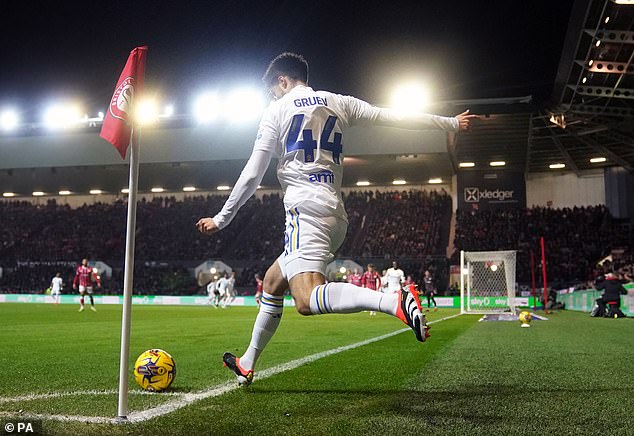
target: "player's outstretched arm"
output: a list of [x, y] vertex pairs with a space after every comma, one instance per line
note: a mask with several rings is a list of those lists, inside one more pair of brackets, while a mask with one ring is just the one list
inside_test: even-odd
[[479, 119], [478, 115], [470, 114], [468, 110], [453, 117], [448, 117], [415, 111], [404, 111], [388, 108], [382, 108], [373, 106], [362, 100], [352, 97], [347, 96], [343, 97], [350, 115], [350, 124], [367, 124], [406, 129], [417, 130], [436, 129], [453, 132], [461, 132], [470, 130], [473, 119]]
[[268, 167], [272, 157], [271, 153], [263, 150], [255, 149], [252, 153], [229, 197], [220, 212], [212, 218], [212, 217], [201, 218], [196, 224], [198, 231], [205, 234], [212, 234], [227, 226], [233, 219], [238, 211], [255, 192], [263, 177]]
[[479, 120], [481, 116], [470, 114], [470, 109], [468, 109], [462, 113], [455, 116], [458, 121], [459, 125], [459, 132], [471, 130], [472, 122], [474, 120]]

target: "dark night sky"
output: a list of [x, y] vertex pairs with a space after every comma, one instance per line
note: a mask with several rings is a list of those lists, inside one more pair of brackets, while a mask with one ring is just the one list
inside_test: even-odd
[[417, 78], [429, 83], [437, 100], [532, 95], [541, 102], [550, 96], [573, 1], [416, 1], [390, 2], [300, 1], [280, 0], [276, 2], [164, 2], [156, 1], [38, 2], [25, 0], [2, 3], [0, 14], [1, 35], [0, 106], [12, 105], [27, 113], [36, 113], [53, 98], [74, 97], [83, 101], [87, 109], [95, 111], [105, 106], [129, 51], [136, 45], [149, 44], [146, 84], [174, 103], [178, 112], [187, 112], [192, 98], [202, 89], [221, 88], [244, 82], [257, 84], [269, 60], [283, 50], [300, 51], [311, 64], [311, 83], [313, 87], [354, 95], [376, 103], [385, 102], [389, 91], [399, 80]]

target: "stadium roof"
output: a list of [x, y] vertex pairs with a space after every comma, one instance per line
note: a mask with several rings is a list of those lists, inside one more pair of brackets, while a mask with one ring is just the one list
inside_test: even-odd
[[556, 160], [566, 164], [569, 169], [576, 172], [595, 166], [589, 159], [603, 156], [607, 160], [601, 165], [619, 165], [632, 172], [634, 165], [634, 3], [617, 0], [578, 0], [573, 6], [550, 107], [542, 109], [532, 116], [527, 165], [527, 170], [536, 170]]
[[[503, 168], [522, 172], [565, 171], [579, 172], [609, 166], [621, 166], [631, 172], [634, 164], [634, 4], [621, 4], [616, 0], [576, 0], [570, 13], [563, 49], [559, 50], [562, 23], [532, 28], [530, 34], [537, 40], [548, 41], [541, 32], [550, 32], [553, 46], [544, 46], [543, 52], [536, 50], [534, 44], [527, 47], [524, 76], [513, 69], [513, 79], [500, 76], [500, 65], [491, 66], [491, 74], [499, 78], [499, 88], [492, 87], [491, 76], [487, 80], [487, 87], [481, 88], [483, 98], [445, 101], [428, 108], [433, 113], [454, 114], [468, 108], [484, 117], [468, 135], [450, 136], [446, 153], [443, 137], [416, 141], [408, 133], [375, 135], [376, 131], [354, 133], [354, 141], [348, 140], [344, 186], [354, 186], [358, 180], [369, 180], [374, 184], [388, 184], [396, 178], [403, 178], [413, 183], [425, 183], [431, 178], [440, 178], [445, 181], [458, 171], [492, 169], [491, 162], [505, 162]], [[35, 190], [55, 190], [64, 187], [86, 191], [94, 186], [114, 193], [127, 183], [126, 168], [110, 148], [105, 155], [101, 150], [108, 145], [97, 137], [100, 120], [92, 119], [92, 127], [67, 135], [35, 129], [23, 134], [2, 135], [0, 139], [0, 184], [3, 190], [25, 193]], [[213, 132], [190, 125], [186, 114], [176, 114], [159, 128], [147, 130], [140, 183], [143, 190], [159, 185], [175, 191], [188, 184], [206, 189], [234, 182], [249, 152], [256, 125], [237, 130], [232, 127]], [[528, 79], [533, 68], [543, 84], [545, 65], [553, 63], [551, 57], [554, 52], [560, 53], [559, 65], [550, 101], [541, 98], [543, 85], [516, 87], [511, 83]], [[273, 166], [263, 181], [264, 186], [277, 186]], [[515, 51], [507, 51], [509, 62], [518, 62]], [[462, 95], [473, 96], [475, 87], [471, 88]], [[536, 94], [513, 94], [530, 89]], [[459, 85], [451, 95], [461, 95]], [[222, 153], [223, 147], [231, 150], [232, 154]], [[474, 165], [463, 169], [461, 163]], [[561, 9], [552, 16], [561, 16]], [[423, 143], [432, 147], [420, 147]]]

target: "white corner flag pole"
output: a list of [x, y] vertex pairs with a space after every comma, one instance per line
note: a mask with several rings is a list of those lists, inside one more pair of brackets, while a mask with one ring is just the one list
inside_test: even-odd
[[118, 401], [118, 420], [126, 422], [128, 411], [129, 351], [131, 316], [131, 302], [133, 282], [135, 243], [136, 220], [140, 143], [140, 130], [135, 129], [132, 133], [130, 160], [129, 185], [125, 255], [124, 274], [124, 285], [121, 334], [120, 365]]

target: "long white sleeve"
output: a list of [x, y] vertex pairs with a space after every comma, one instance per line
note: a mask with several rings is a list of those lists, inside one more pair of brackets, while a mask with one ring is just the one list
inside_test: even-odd
[[346, 101], [350, 117], [349, 121], [350, 125], [359, 124], [367, 124], [398, 128], [416, 130], [436, 129], [455, 132], [459, 131], [459, 123], [456, 117], [447, 117], [419, 112], [405, 112], [392, 109], [376, 107], [362, 100], [348, 96], [344, 96]]
[[222, 209], [217, 215], [212, 218], [219, 229], [226, 227], [233, 219], [236, 215], [238, 211], [255, 192], [263, 177], [270, 163], [273, 154], [264, 150], [254, 149], [241, 174], [230, 194]]

